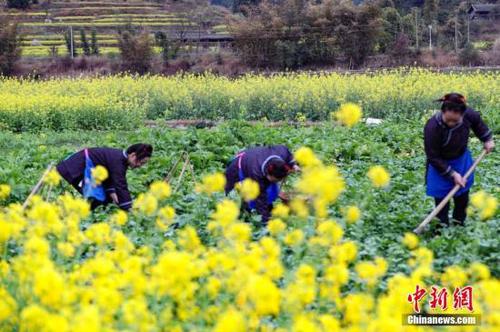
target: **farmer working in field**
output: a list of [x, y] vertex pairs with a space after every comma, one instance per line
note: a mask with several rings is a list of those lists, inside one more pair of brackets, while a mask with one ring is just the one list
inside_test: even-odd
[[[124, 210], [130, 209], [132, 205], [132, 199], [128, 189], [126, 174], [128, 168], [138, 168], [146, 164], [152, 155], [153, 149], [151, 145], [139, 143], [132, 145], [125, 150], [103, 147], [89, 148], [75, 153], [57, 165], [57, 170], [61, 176], [86, 198], [90, 200], [92, 210], [99, 206], [114, 203]], [[94, 171], [99, 170], [103, 173], [106, 173], [99, 165], [103, 167], [107, 170], [107, 176]], [[105, 178], [101, 184], [99, 178]]]
[[291, 172], [300, 170], [293, 159], [293, 155], [286, 146], [280, 145], [276, 146], [262, 147], [254, 147], [241, 152], [231, 161], [227, 168], [225, 173], [226, 179], [226, 184], [225, 189], [226, 195], [234, 188], [237, 183], [249, 178], [257, 182], [259, 186], [259, 196], [253, 201], [244, 204], [243, 208], [248, 211], [255, 209], [262, 217], [262, 222], [265, 227], [270, 217], [274, 201], [279, 197], [284, 199], [284, 194], [280, 193], [279, 182], [287, 177]]
[[[426, 173], [427, 195], [434, 197], [436, 207], [456, 184], [462, 186], [454, 197], [453, 219], [463, 226], [466, 218], [466, 210], [469, 199], [469, 191], [474, 181], [473, 174], [465, 181], [463, 177], [473, 163], [471, 154], [467, 147], [470, 130], [471, 128], [475, 134], [484, 144], [484, 148], [488, 153], [493, 150], [494, 145], [492, 132], [483, 121], [479, 113], [467, 107], [465, 97], [457, 93], [450, 93], [438, 100], [442, 103], [441, 111], [428, 120], [424, 130], [425, 151], [427, 158]], [[437, 216], [440, 221], [440, 227], [449, 226], [449, 202]]]

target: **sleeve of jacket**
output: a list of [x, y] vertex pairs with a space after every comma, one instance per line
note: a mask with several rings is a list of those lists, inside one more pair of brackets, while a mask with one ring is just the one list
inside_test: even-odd
[[115, 192], [118, 198], [119, 207], [124, 210], [129, 210], [132, 206], [133, 201], [132, 200], [128, 187], [126, 175], [126, 168], [121, 165], [117, 166], [112, 166], [108, 169], [109, 173], [109, 183], [105, 186], [107, 194]]
[[480, 113], [469, 108], [468, 112], [468, 116], [470, 120], [472, 129], [475, 134], [482, 142], [486, 142], [492, 139], [492, 132], [485, 123], [482, 119]]
[[441, 157], [439, 152], [440, 150], [440, 143], [441, 141], [439, 135], [436, 131], [436, 128], [429, 124], [427, 124], [424, 130], [424, 144], [426, 156], [429, 163], [439, 171], [441, 175], [446, 176], [450, 176], [453, 171], [451, 167], [446, 160]]
[[261, 215], [261, 221], [264, 227], [268, 222], [271, 216], [272, 206], [272, 204], [269, 204], [267, 198], [267, 193], [265, 188], [260, 183], [260, 189], [261, 191], [259, 195], [255, 201], [255, 208], [258, 214]]
[[111, 178], [111, 176], [102, 183], [102, 184], [105, 190], [107, 196], [108, 195], [112, 193], [116, 193], [116, 189], [114, 183]]
[[234, 161], [226, 168], [225, 175], [226, 179], [225, 190], [225, 194], [228, 195], [230, 191], [232, 191], [239, 180], [238, 169], [237, 165]]

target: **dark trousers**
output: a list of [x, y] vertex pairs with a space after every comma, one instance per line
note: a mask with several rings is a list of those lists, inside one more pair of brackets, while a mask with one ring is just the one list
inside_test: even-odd
[[[457, 220], [463, 225], [466, 218], [466, 211], [469, 200], [469, 190], [461, 195], [453, 198], [454, 204], [453, 215], [453, 219]], [[449, 213], [450, 203], [448, 202], [444, 207], [438, 214], [437, 216], [441, 223], [447, 226], [449, 225]], [[436, 206], [440, 204], [443, 198], [435, 198], [435, 202]]]

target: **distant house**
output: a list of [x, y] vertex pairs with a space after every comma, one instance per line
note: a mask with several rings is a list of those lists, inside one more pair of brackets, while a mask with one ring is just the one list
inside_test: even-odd
[[467, 12], [470, 20], [477, 19], [485, 19], [494, 18], [500, 14], [500, 5], [496, 4], [472, 4], [468, 10]]

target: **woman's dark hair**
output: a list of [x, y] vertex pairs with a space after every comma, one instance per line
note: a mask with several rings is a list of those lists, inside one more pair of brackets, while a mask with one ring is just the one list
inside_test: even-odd
[[461, 113], [465, 112], [467, 108], [466, 102], [466, 98], [462, 95], [457, 93], [450, 93], [435, 101], [442, 102], [441, 109], [443, 112], [448, 111], [453, 111]]
[[266, 170], [267, 174], [272, 176], [280, 180], [286, 177], [291, 169], [289, 165], [284, 161], [280, 159], [271, 159], [268, 163], [266, 167]]
[[143, 159], [151, 157], [153, 152], [153, 148], [152, 146], [148, 144], [138, 143], [139, 144], [134, 144], [128, 147], [126, 151], [127, 154], [135, 153], [136, 155], [137, 160], [143, 160]]

